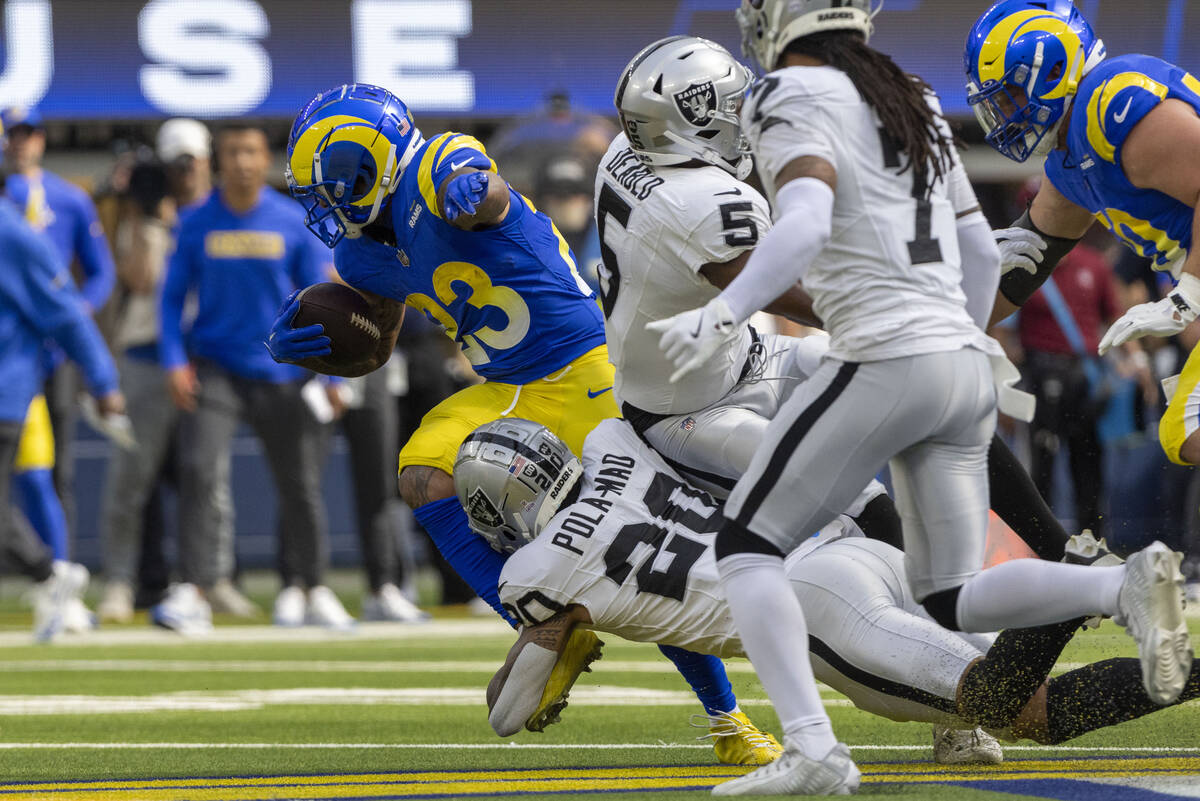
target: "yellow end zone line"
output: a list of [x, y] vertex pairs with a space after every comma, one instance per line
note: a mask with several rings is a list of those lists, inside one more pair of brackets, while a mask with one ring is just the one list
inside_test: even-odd
[[[648, 767], [594, 767], [484, 771], [434, 771], [305, 776], [194, 778], [90, 782], [9, 784], [0, 786], [0, 798], [14, 801], [56, 799], [60, 801], [175, 801], [183, 796], [191, 801], [224, 801], [231, 798], [255, 801], [278, 798], [281, 790], [290, 798], [448, 796], [567, 792], [583, 790], [621, 792], [642, 790], [701, 789], [744, 773], [748, 769], [725, 766], [652, 766]], [[999, 766], [968, 768], [943, 767], [930, 764], [870, 763], [861, 765], [865, 783], [937, 783], [989, 780], [997, 782], [1036, 779], [1083, 779], [1200, 774], [1200, 757], [1132, 757], [1104, 763], [1104, 769], [1096, 769], [1096, 759], [1020, 760]]]

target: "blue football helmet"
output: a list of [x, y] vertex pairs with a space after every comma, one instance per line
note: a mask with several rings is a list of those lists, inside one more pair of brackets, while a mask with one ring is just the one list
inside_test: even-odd
[[386, 202], [397, 187], [401, 175], [424, 140], [404, 102], [387, 90], [368, 84], [344, 85], [317, 95], [300, 112], [292, 126], [287, 147], [285, 174], [290, 193], [306, 208], [306, 226], [331, 249], [344, 237], [359, 238], [362, 228], [377, 219]]
[[1105, 46], [1070, 0], [999, 0], [984, 13], [970, 30], [964, 55], [968, 101], [985, 132], [988, 144], [1007, 157], [1022, 163], [1032, 155], [1046, 155], [1056, 143], [1059, 126], [1083, 76], [1105, 57]]

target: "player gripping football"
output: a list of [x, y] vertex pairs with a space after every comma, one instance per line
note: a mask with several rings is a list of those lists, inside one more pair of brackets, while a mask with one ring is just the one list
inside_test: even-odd
[[[598, 420], [618, 415], [599, 305], [578, 272], [570, 248], [552, 221], [506, 183], [480, 143], [471, 136], [450, 132], [425, 140], [401, 99], [378, 87], [356, 83], [319, 94], [300, 111], [289, 136], [286, 176], [290, 191], [307, 208], [307, 226], [333, 251], [338, 274], [370, 301], [383, 336], [371, 357], [347, 364], [330, 360], [331, 343], [320, 325], [291, 327], [299, 304], [292, 297], [276, 320], [268, 345], [275, 357], [330, 374], [350, 376], [368, 373], [387, 361], [397, 338], [405, 304], [423, 313], [457, 343], [484, 382], [459, 391], [433, 408], [399, 453], [399, 483], [403, 498], [454, 569], [504, 616], [495, 590], [503, 558], [474, 535], [455, 496], [451, 475], [458, 446], [472, 429], [501, 416], [522, 416], [545, 425], [576, 451]], [[719, 660], [674, 649], [665, 650], [711, 712], [736, 708], [732, 690]], [[555, 683], [529, 723], [536, 730], [557, 719], [556, 707], [580, 671], [598, 654], [598, 643], [591, 633], [573, 640], [563, 656]], [[744, 729], [717, 744], [722, 760], [760, 764], [776, 756], [779, 746], [759, 747], [764, 737], [747, 722]]]

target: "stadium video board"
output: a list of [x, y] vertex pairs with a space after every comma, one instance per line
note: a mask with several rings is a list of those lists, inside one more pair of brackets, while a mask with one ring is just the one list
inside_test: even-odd
[[[566, 89], [577, 107], [608, 113], [617, 76], [628, 59], [648, 41], [678, 32], [712, 37], [738, 53], [738, 36], [732, 13], [736, 0], [276, 0], [7, 0], [3, 4], [3, 71], [0, 75], [0, 104], [37, 106], [51, 119], [149, 118], [176, 114], [211, 118], [244, 115], [289, 117], [318, 90], [353, 80], [382, 84], [401, 95], [416, 111], [456, 115], [507, 115], [535, 109], [549, 91]], [[934, 84], [950, 113], [967, 113], [963, 92], [962, 45], [971, 22], [988, 3], [971, 0], [886, 0], [873, 43]], [[1185, 0], [1078, 0], [1113, 53], [1140, 52], [1158, 55], [1200, 72], [1200, 53], [1180, 45], [1200, 39], [1200, 8], [1189, 8]]]

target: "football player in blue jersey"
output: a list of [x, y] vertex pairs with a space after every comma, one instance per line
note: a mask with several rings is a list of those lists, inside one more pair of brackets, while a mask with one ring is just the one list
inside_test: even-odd
[[[1200, 80], [1175, 65], [1147, 55], [1106, 56], [1104, 45], [1070, 0], [1000, 0], [983, 13], [969, 33], [965, 55], [969, 101], [991, 146], [1017, 162], [1044, 155], [1046, 178], [1029, 208], [1009, 229], [996, 232], [1004, 269], [991, 321], [1011, 315], [1046, 281], [1056, 264], [1097, 220], [1131, 248], [1179, 281], [1166, 299], [1133, 307], [1111, 327], [1100, 343], [1100, 353], [1140, 336], [1177, 334], [1200, 313], [1200, 253], [1191, 247], [1200, 222]], [[1200, 464], [1200, 420], [1195, 409], [1200, 398], [1200, 351], [1192, 351], [1160, 425], [1160, 441], [1172, 462]]]
[[[569, 246], [552, 221], [506, 183], [479, 141], [451, 131], [425, 140], [403, 101], [380, 87], [356, 83], [320, 93], [301, 110], [289, 134], [286, 175], [290, 191], [307, 209], [307, 227], [333, 250], [337, 273], [370, 301], [384, 335], [373, 357], [353, 365], [334, 365], [323, 358], [332, 351], [321, 326], [290, 327], [298, 305], [292, 297], [278, 316], [267, 345], [275, 358], [329, 374], [357, 377], [383, 365], [393, 349], [406, 305], [424, 314], [456, 342], [484, 382], [455, 393], [429, 412], [399, 454], [400, 493], [442, 553], [461, 576], [506, 619], [496, 589], [503, 557], [472, 532], [450, 477], [460, 443], [478, 426], [503, 416], [524, 417], [545, 425], [579, 454], [585, 436], [600, 420], [620, 414], [612, 395], [613, 373], [604, 341], [603, 318], [594, 294], [581, 277]], [[677, 649], [665, 650], [709, 710], [729, 711], [737, 705], [720, 660]], [[596, 636], [587, 631], [569, 642], [541, 705], [528, 724], [536, 730], [555, 720], [567, 690], [598, 651]], [[755, 746], [763, 738], [751, 727], [716, 744], [724, 761], [762, 763], [779, 752]], [[478, 496], [472, 514], [499, 517], [498, 500]]]
[[[0, 120], [8, 134], [4, 149], [5, 166], [9, 171], [5, 190], [30, 226], [44, 237], [67, 269], [77, 264], [80, 281], [77, 291], [92, 314], [106, 303], [115, 282], [115, 266], [92, 199], [81, 188], [40, 166], [47, 145], [41, 114], [34, 108], [11, 107], [0, 110]], [[30, 523], [60, 561], [69, 558], [69, 520], [74, 517], [73, 460], [69, 457], [77, 416], [78, 375], [73, 369], [57, 370], [64, 354], [57, 348], [50, 348], [45, 355], [49, 375], [44, 388], [30, 403], [15, 465], [14, 490]], [[91, 615], [81, 604], [74, 605], [67, 616], [67, 630], [82, 631], [95, 625]]]

